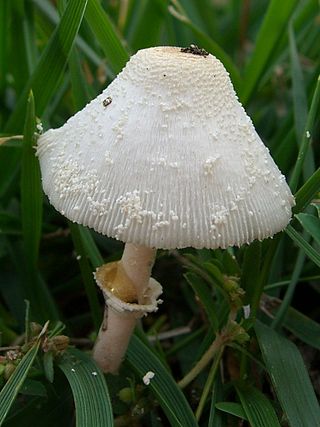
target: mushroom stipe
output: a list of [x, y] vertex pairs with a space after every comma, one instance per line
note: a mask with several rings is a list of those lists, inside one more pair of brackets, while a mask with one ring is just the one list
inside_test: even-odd
[[290, 220], [294, 199], [284, 177], [279, 170], [254, 128], [253, 124], [238, 100], [227, 72], [219, 60], [199, 47], [192, 45], [188, 48], [160, 47], [139, 50], [129, 61], [123, 70], [105, 90], [59, 129], [50, 130], [39, 137], [37, 152], [41, 168], [43, 188], [53, 206], [70, 220], [90, 227], [98, 232], [126, 243], [121, 262], [101, 267], [94, 276], [104, 295], [109, 312], [104, 315], [108, 326], [101, 329], [92, 355], [105, 372], [117, 372], [124, 355], [137, 319], [157, 309], [162, 286], [150, 277], [157, 249], [196, 248], [227, 248], [270, 237], [285, 228]]

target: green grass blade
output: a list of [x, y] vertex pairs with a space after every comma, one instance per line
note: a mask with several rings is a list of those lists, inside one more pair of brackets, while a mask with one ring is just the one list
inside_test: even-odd
[[295, 264], [291, 279], [280, 307], [272, 323], [272, 327], [275, 329], [279, 329], [282, 325], [287, 314], [289, 308], [291, 304], [293, 296], [303, 268], [305, 261], [305, 256], [304, 252], [301, 248], [298, 252], [298, 255]]
[[288, 225], [285, 231], [288, 235], [305, 253], [316, 265], [320, 267], [320, 256], [319, 252], [314, 249], [291, 225]]
[[[8, 40], [10, 16], [9, 9], [9, 0], [5, 0], [0, 2], [0, 23], [1, 21], [0, 30], [0, 95], [5, 87], [5, 79], [6, 71], [8, 66], [7, 61], [7, 54]], [[1, 120], [1, 115], [0, 118]]]
[[151, 380], [149, 387], [156, 396], [172, 427], [194, 427], [198, 425], [196, 421], [193, 413], [182, 392], [170, 374], [160, 361], [155, 355], [137, 336], [133, 336], [130, 343], [127, 354], [127, 359], [130, 364], [136, 370], [142, 381], [142, 377], [149, 371], [155, 372], [155, 376]]
[[38, 268], [38, 263], [39, 249], [42, 225], [42, 191], [39, 164], [35, 155], [36, 135], [36, 124], [34, 100], [32, 92], [28, 99], [27, 110], [22, 151], [21, 178], [20, 182], [21, 198], [21, 218], [24, 248], [24, 271], [23, 271], [26, 296], [30, 300], [31, 308], [34, 318], [45, 322], [48, 318], [53, 319], [57, 319], [57, 311], [53, 300], [49, 292], [45, 283], [39, 275]]
[[295, 37], [291, 22], [289, 26], [289, 40], [290, 48], [291, 70], [292, 83], [293, 87], [292, 89], [293, 99], [293, 106], [295, 127], [295, 131], [298, 142], [300, 142], [302, 138], [305, 126], [307, 119], [308, 107], [304, 81], [303, 75], [299, 59], [299, 55], [297, 49]]
[[217, 402], [222, 401], [224, 397], [223, 390], [223, 386], [220, 377], [217, 377], [217, 378], [213, 387], [212, 390], [211, 398], [210, 411], [208, 423], [208, 427], [223, 427], [225, 423], [224, 422], [223, 416], [220, 412], [216, 410], [216, 406]]
[[40, 342], [38, 341], [25, 355], [5, 385], [2, 389], [0, 393], [0, 426], [4, 424], [5, 419], [21, 388], [32, 366], [40, 346]]
[[[320, 350], [320, 324], [316, 322], [297, 310], [291, 307], [289, 307], [287, 314], [284, 321], [283, 326], [289, 331], [296, 336], [302, 341], [311, 346], [319, 350]], [[280, 300], [273, 298], [271, 300], [272, 304], [268, 308], [272, 315], [276, 314], [279, 308], [276, 306], [280, 304]]]
[[277, 46], [277, 44], [284, 32], [288, 24], [289, 19], [298, 3], [298, 0], [287, 0], [279, 2], [278, 0], [271, 0], [269, 4], [268, 8], [256, 39], [253, 52], [245, 70], [243, 85], [240, 94], [240, 98], [244, 104], [247, 104], [266, 69], [271, 65], [267, 66], [273, 53]]
[[240, 385], [236, 386], [236, 390], [241, 402], [244, 411], [249, 422], [251, 427], [280, 427], [280, 424], [271, 402], [257, 389], [252, 386]]
[[98, 298], [97, 287], [93, 276], [93, 272], [88, 260], [81, 233], [77, 224], [73, 224], [69, 221], [69, 226], [71, 233], [72, 238], [79, 262], [81, 273], [85, 288], [89, 304], [94, 326], [96, 331], [100, 330], [99, 329], [102, 317], [102, 313]]
[[114, 425], [113, 420], [112, 409], [108, 391], [104, 376], [90, 357], [84, 353], [76, 349], [69, 349], [62, 357], [58, 364], [59, 368], [63, 371], [71, 387], [75, 403], [76, 419], [76, 427], [111, 427]]
[[27, 114], [25, 123], [24, 138], [22, 152], [21, 177], [21, 211], [22, 227], [25, 249], [29, 261], [35, 269], [37, 265], [42, 223], [42, 192], [40, 172], [38, 161], [35, 155], [36, 135], [36, 129], [35, 108], [33, 94], [31, 93], [28, 99]]
[[69, 62], [70, 77], [71, 81], [72, 89], [72, 94], [74, 101], [74, 106], [76, 111], [78, 111], [85, 107], [86, 104], [90, 101], [89, 88], [84, 76], [77, 48], [73, 47], [70, 55]]
[[30, 89], [32, 89], [36, 102], [37, 107], [36, 111], [39, 116], [42, 115], [49, 101], [55, 92], [63, 74], [74, 40], [78, 32], [88, 0], [70, 0], [58, 26], [54, 32], [48, 44], [43, 52], [36, 68], [19, 99], [16, 107], [8, 123], [7, 128], [10, 131], [19, 128], [18, 124], [20, 123], [23, 116], [27, 99]]
[[220, 403], [216, 403], [215, 407], [221, 411], [232, 415], [245, 420], [249, 420], [248, 419], [244, 410], [241, 404], [233, 402], [218, 402]]
[[91, 30], [100, 44], [106, 56], [108, 63], [115, 74], [119, 73], [129, 59], [129, 56], [120, 38], [107, 14], [98, 0], [89, 0], [85, 16], [85, 18]]
[[84, 245], [85, 251], [90, 260], [91, 263], [94, 268], [95, 269], [100, 266], [104, 263], [104, 260], [100, 253], [99, 249], [97, 247], [90, 231], [87, 227], [79, 226], [79, 231], [81, 235], [82, 239], [82, 244]]
[[305, 366], [302, 358], [295, 345], [288, 340], [257, 320], [255, 329], [262, 354], [264, 360], [278, 398], [288, 420], [290, 427], [315, 426], [318, 424], [320, 417], [320, 409]]
[[295, 216], [299, 221], [303, 227], [306, 232], [309, 233], [312, 238], [320, 245], [320, 219], [317, 217], [310, 214], [302, 213], [296, 215]]
[[[75, 41], [76, 46], [80, 48], [81, 50], [92, 63], [99, 67], [102, 66], [102, 60], [96, 52], [92, 48], [82, 37], [78, 35]], [[38, 9], [49, 19], [49, 21], [56, 25], [59, 23], [59, 15], [52, 4], [51, 4], [49, 0], [33, 0]]]
[[317, 82], [310, 109], [307, 119], [306, 124], [301, 143], [296, 163], [290, 180], [290, 186], [293, 192], [296, 190], [299, 180], [300, 175], [311, 143], [312, 137], [311, 133], [314, 125], [315, 120], [317, 116], [318, 109], [320, 102], [320, 76], [318, 76]]
[[209, 288], [205, 282], [197, 275], [193, 273], [186, 273], [184, 276], [189, 284], [190, 284], [195, 293], [198, 297], [206, 312], [209, 321], [213, 329], [213, 331], [217, 331], [219, 326], [219, 322], [218, 321], [212, 294]]
[[255, 294], [258, 290], [257, 285], [260, 276], [261, 250], [261, 244], [259, 241], [255, 241], [246, 248], [242, 267], [241, 282], [241, 287], [246, 291], [245, 298], [245, 304], [252, 304], [252, 302], [255, 298]]
[[320, 191], [320, 167], [314, 173], [304, 184], [298, 191], [295, 196], [296, 205], [293, 210], [294, 213], [298, 213], [302, 211], [307, 207], [314, 197], [315, 197], [316, 193]]

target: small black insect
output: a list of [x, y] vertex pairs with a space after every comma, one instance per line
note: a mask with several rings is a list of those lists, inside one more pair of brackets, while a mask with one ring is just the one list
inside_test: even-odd
[[112, 99], [109, 95], [107, 98], [103, 100], [103, 106], [106, 107], [112, 103]]
[[194, 44], [189, 45], [191, 46], [185, 48], [181, 48], [181, 52], [194, 54], [195, 55], [203, 56], [205, 57], [209, 55], [209, 54], [205, 49], [201, 48]]

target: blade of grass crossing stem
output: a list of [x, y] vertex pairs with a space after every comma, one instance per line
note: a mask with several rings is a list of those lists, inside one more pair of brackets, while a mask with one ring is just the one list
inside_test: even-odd
[[89, 0], [85, 16], [87, 22], [96, 38], [99, 42], [109, 64], [115, 74], [119, 73], [129, 58], [129, 56], [109, 17], [98, 0]]
[[295, 195], [296, 206], [292, 209], [294, 213], [298, 213], [304, 210], [312, 200], [315, 197], [316, 193], [320, 191], [320, 167], [314, 173], [305, 183], [298, 191]]
[[313, 426], [318, 425], [320, 418], [320, 408], [305, 366], [302, 358], [298, 350], [294, 344], [262, 323], [257, 320], [255, 329], [262, 354], [264, 360], [275, 390], [290, 427]]
[[305, 128], [303, 134], [297, 159], [290, 181], [290, 187], [293, 192], [296, 191], [302, 169], [311, 143], [312, 137], [311, 133], [314, 125], [315, 120], [317, 116], [320, 102], [320, 76], [318, 76], [314, 94], [312, 100], [310, 110], [307, 119]]
[[240, 98], [243, 103], [247, 104], [254, 90], [260, 81], [263, 74], [272, 64], [267, 65], [276, 47], [279, 40], [283, 34], [288, 24], [289, 19], [299, 1], [297, 0], [289, 0], [281, 2], [277, 0], [272, 0], [270, 2], [255, 42], [253, 52], [245, 70], [243, 84], [240, 93]]
[[184, 276], [198, 297], [199, 297], [200, 301], [204, 308], [208, 317], [208, 319], [215, 333], [218, 329], [219, 325], [218, 320], [216, 315], [216, 311], [215, 307], [212, 302], [212, 295], [209, 288], [205, 282], [197, 275], [193, 273], [186, 273]]
[[157, 357], [137, 336], [133, 336], [130, 343], [127, 354], [127, 360], [131, 366], [135, 369], [142, 380], [145, 374], [150, 371], [155, 374], [150, 382], [149, 387], [155, 395], [167, 417], [172, 427], [194, 427], [198, 425], [193, 413], [184, 395], [170, 374]]
[[69, 222], [69, 226], [74, 246], [76, 251], [81, 273], [82, 278], [84, 283], [85, 289], [89, 304], [94, 326], [96, 331], [98, 331], [100, 326], [102, 315], [101, 309], [98, 298], [97, 291], [95, 283], [91, 266], [89, 262], [78, 225], [73, 223]]
[[242, 385], [243, 384], [236, 386], [236, 390], [241, 402], [244, 411], [249, 422], [251, 427], [280, 427], [280, 424], [274, 409], [270, 401], [257, 389], [252, 386]]
[[320, 266], [320, 256], [319, 252], [312, 247], [291, 225], [288, 225], [285, 231], [288, 235], [305, 253], [319, 268]]
[[5, 419], [19, 392], [32, 366], [40, 346], [39, 340], [25, 355], [20, 362], [13, 373], [10, 377], [7, 382], [2, 389], [0, 393], [0, 426], [4, 424]]
[[20, 183], [21, 197], [21, 217], [24, 246], [24, 268], [23, 275], [27, 297], [30, 301], [32, 311], [38, 321], [44, 321], [48, 318], [53, 319], [57, 318], [57, 311], [53, 300], [44, 281], [40, 278], [38, 270], [38, 260], [42, 223], [42, 193], [40, 171], [38, 161], [35, 155], [36, 133], [36, 124], [34, 100], [32, 93], [30, 93], [27, 105], [27, 113], [25, 123], [24, 137], [22, 149], [21, 179]]
[[42, 115], [49, 101], [52, 97], [61, 79], [75, 38], [78, 32], [88, 0], [70, 0], [63, 15], [59, 24], [55, 30], [42, 54], [39, 62], [35, 70], [27, 84], [7, 125], [7, 131], [14, 131], [23, 116], [28, 95], [31, 88], [32, 88], [36, 102], [37, 107], [36, 111], [39, 116]]
[[59, 368], [63, 371], [71, 387], [75, 403], [76, 423], [76, 427], [112, 427], [114, 424], [111, 404], [108, 390], [104, 376], [90, 357], [84, 353], [76, 349], [69, 349], [62, 357], [58, 363]]

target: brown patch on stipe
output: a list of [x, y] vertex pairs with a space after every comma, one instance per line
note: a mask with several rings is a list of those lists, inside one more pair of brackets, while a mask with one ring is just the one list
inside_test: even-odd
[[133, 283], [127, 275], [121, 263], [122, 262], [112, 262], [103, 265], [98, 268], [96, 272], [96, 278], [102, 287], [108, 289], [114, 296], [118, 298], [122, 301], [126, 303], [137, 303], [138, 299], [136, 289]]

